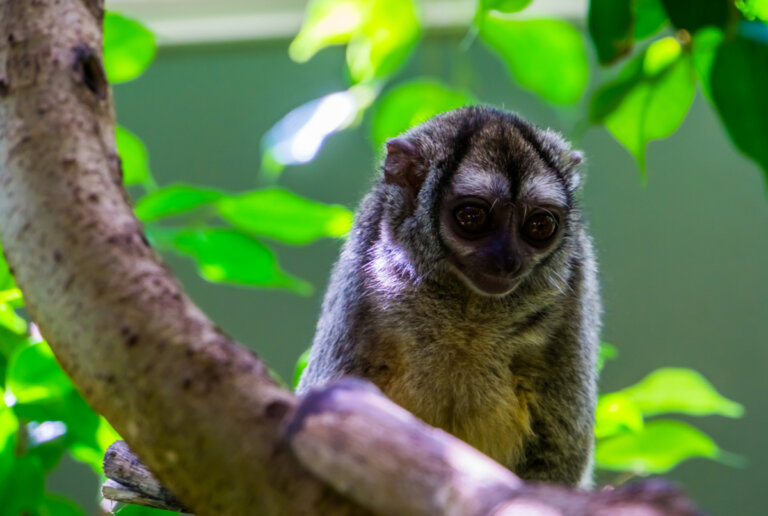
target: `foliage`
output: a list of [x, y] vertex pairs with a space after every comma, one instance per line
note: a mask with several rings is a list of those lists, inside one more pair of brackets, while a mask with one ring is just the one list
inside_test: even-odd
[[[701, 4], [688, 0], [591, 0], [588, 17], [589, 35], [600, 65], [621, 66], [615, 76], [589, 90], [590, 54], [579, 31], [562, 20], [524, 18], [524, 11], [532, 0], [479, 0], [474, 17], [468, 21], [470, 43], [475, 37], [506, 66], [512, 80], [552, 104], [579, 111], [590, 124], [602, 125], [633, 155], [644, 174], [647, 143], [670, 136], [684, 120], [699, 83], [735, 145], [768, 173], [768, 96], [768, 4], [763, 0], [719, 0]], [[418, 0], [311, 0], [302, 28], [290, 46], [289, 55], [302, 63], [331, 45], [346, 45], [345, 73], [350, 88], [310, 101], [290, 112], [264, 136], [262, 169], [267, 179], [275, 182], [284, 166], [313, 160], [328, 136], [368, 119], [376, 151], [390, 138], [439, 112], [478, 101], [472, 92], [430, 77], [389, 85], [417, 46], [423, 33]], [[238, 193], [181, 183], [158, 187], [152, 175], [147, 151], [139, 137], [120, 125], [115, 134], [125, 182], [137, 196], [136, 211], [154, 245], [193, 259], [205, 279], [255, 287], [280, 288], [307, 296], [312, 286], [282, 269], [270, 245], [272, 241], [301, 246], [323, 238], [341, 238], [351, 227], [352, 214], [344, 207], [316, 202], [276, 186]], [[57, 364], [48, 345], [37, 336], [33, 325], [16, 313], [23, 301], [4, 260], [0, 259], [0, 379], [4, 394], [0, 409], [0, 500], [0, 516], [20, 513], [70, 515], [84, 514], [74, 503], [46, 491], [44, 479], [65, 453], [90, 465], [99, 476], [104, 449], [118, 436], [105, 420], [90, 409]], [[742, 416], [744, 407], [721, 396], [702, 376], [692, 370], [664, 368], [623, 390], [601, 395], [596, 411], [596, 465], [605, 469], [645, 475], [666, 472], [688, 458], [703, 457], [733, 464], [734, 457], [721, 450], [709, 436], [681, 421], [651, 418], [663, 414]], [[112, 12], [105, 17], [104, 62], [107, 75], [112, 83], [134, 80], [146, 70], [157, 52], [153, 34], [136, 21]], [[599, 365], [617, 355], [613, 346], [603, 345]], [[130, 506], [120, 514], [143, 514], [158, 511]], [[307, 361], [307, 352], [299, 360], [294, 378], [296, 384]]]
[[[768, 115], [765, 94], [768, 65], [768, 8], [764, 0], [720, 0], [702, 3], [691, 0], [590, 0], [588, 16], [589, 35], [601, 66], [620, 66], [619, 72], [589, 93], [588, 80], [590, 75], [588, 53], [579, 31], [562, 20], [525, 18], [525, 10], [530, 0], [479, 0], [474, 18], [468, 21], [470, 41], [477, 36], [489, 51], [499, 56], [514, 81], [554, 105], [576, 105], [586, 123], [604, 126], [636, 159], [641, 173], [645, 177], [645, 149], [650, 140], [666, 138], [678, 129], [689, 109], [699, 83], [719, 114], [722, 122], [736, 147], [760, 166], [768, 179], [768, 154], [765, 146]], [[314, 0], [309, 6], [302, 29], [292, 43], [290, 56], [302, 63], [329, 45], [347, 45], [347, 74], [354, 85], [368, 84], [375, 95], [385, 89], [419, 41], [413, 23], [418, 17], [409, 17], [403, 25], [391, 25], [387, 17], [372, 21], [370, 15], [380, 3], [374, 0]], [[384, 139], [397, 132], [381, 133], [379, 117], [416, 122], [413, 103], [397, 97], [426, 98], [439, 81], [426, 77], [410, 82], [410, 89], [398, 84], [372, 104], [373, 143], [378, 152]], [[377, 73], [355, 74], [351, 72], [349, 56], [356, 46], [374, 47], [377, 43], [370, 28], [372, 23], [387, 32], [397, 45], [386, 68], [376, 65], [384, 59], [379, 54], [367, 64]], [[310, 127], [313, 118], [307, 116], [275, 127], [288, 134]], [[323, 138], [350, 125], [364, 116], [368, 105], [358, 105], [349, 123], [326, 127]], [[272, 167], [301, 162], [278, 157]], [[269, 155], [276, 138], [264, 139], [265, 150]], [[444, 91], [460, 90], [451, 84], [439, 84]], [[472, 92], [464, 92], [468, 104], [474, 103]]]
[[[645, 420], [658, 415], [673, 413], [695, 416], [720, 415], [733, 418], [742, 417], [744, 410], [743, 406], [720, 395], [708, 381], [696, 371], [682, 368], [663, 368], [652, 372], [639, 382], [616, 392], [600, 395], [596, 410], [595, 433], [597, 440], [595, 463], [598, 468], [617, 471], [624, 471], [639, 475], [659, 474], [667, 472], [685, 460], [696, 457], [704, 457], [736, 466], [741, 462], [739, 458], [720, 449], [710, 437], [687, 423], [671, 420]], [[616, 357], [615, 348], [609, 347], [611, 356]]]

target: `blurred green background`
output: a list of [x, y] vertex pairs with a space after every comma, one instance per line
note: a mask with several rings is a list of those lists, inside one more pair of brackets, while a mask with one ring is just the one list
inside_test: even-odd
[[[608, 363], [600, 381], [603, 393], [620, 389], [662, 366], [690, 367], [704, 374], [724, 395], [746, 405], [746, 416], [738, 421], [715, 417], [696, 420], [696, 425], [714, 438], [724, 449], [747, 457], [744, 469], [728, 468], [711, 461], [692, 459], [670, 473], [704, 510], [713, 514], [764, 515], [762, 471], [768, 467], [768, 411], [764, 370], [768, 364], [768, 207], [763, 174], [733, 148], [710, 105], [699, 94], [679, 131], [667, 139], [649, 144], [647, 156], [647, 185], [641, 184], [633, 158], [601, 128], [589, 129], [574, 142], [587, 156], [584, 203], [598, 252], [605, 309], [603, 339], [619, 348], [619, 358]], [[259, 175], [260, 139], [286, 112], [307, 101], [345, 88], [343, 49], [327, 49], [303, 65], [288, 59], [288, 38], [261, 42], [162, 47], [155, 62], [139, 80], [114, 87], [119, 122], [141, 136], [149, 150], [153, 174], [160, 186], [179, 180], [237, 191], [265, 185]], [[281, 291], [252, 290], [211, 284], [200, 279], [190, 261], [167, 257], [192, 297], [217, 323], [243, 344], [254, 347], [282, 377], [289, 378], [297, 356], [310, 345], [323, 292], [341, 241], [324, 240], [306, 247], [276, 246], [283, 268], [315, 285], [314, 294], [308, 298]], [[562, 130], [572, 126], [577, 113], [556, 111], [512, 84], [499, 60], [476, 44], [460, 49], [466, 31], [430, 31], [398, 79], [428, 75], [466, 86], [482, 101], [517, 112], [540, 125]], [[312, 163], [285, 168], [280, 184], [311, 199], [354, 207], [374, 179], [377, 160], [371, 150], [369, 127], [365, 124], [330, 137]], [[68, 460], [48, 479], [51, 491], [76, 493], [86, 506], [95, 507], [95, 478], [87, 469]]]

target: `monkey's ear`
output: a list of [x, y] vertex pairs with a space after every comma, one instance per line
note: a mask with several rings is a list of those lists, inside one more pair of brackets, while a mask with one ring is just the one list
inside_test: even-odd
[[568, 142], [558, 133], [552, 130], [548, 129], [540, 132], [540, 142], [544, 150], [552, 156], [556, 164], [566, 178], [567, 184], [567, 188], [572, 192], [576, 191], [581, 185], [581, 179], [580, 167], [585, 160], [584, 155], [581, 151], [573, 150]]
[[417, 195], [421, 187], [425, 177], [425, 169], [423, 157], [417, 147], [411, 142], [404, 138], [393, 138], [386, 141], [387, 153], [383, 167], [385, 183], [397, 185], [404, 187], [413, 195]]
[[576, 150], [570, 150], [565, 153], [563, 160], [564, 162], [564, 170], [566, 174], [568, 182], [568, 187], [572, 192], [578, 189], [581, 184], [581, 174], [579, 167], [583, 162], [585, 158], [583, 152]]

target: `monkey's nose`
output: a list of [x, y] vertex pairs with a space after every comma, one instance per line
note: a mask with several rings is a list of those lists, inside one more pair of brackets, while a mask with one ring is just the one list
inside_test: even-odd
[[497, 256], [491, 263], [489, 268], [491, 273], [501, 277], [514, 277], [519, 271], [521, 267], [521, 261], [516, 254], [505, 253]]

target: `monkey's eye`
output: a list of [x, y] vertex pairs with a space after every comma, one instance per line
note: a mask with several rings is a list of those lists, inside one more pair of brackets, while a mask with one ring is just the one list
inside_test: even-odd
[[543, 244], [555, 234], [558, 225], [556, 217], [549, 213], [541, 212], [534, 214], [527, 219], [524, 224], [522, 229], [523, 235], [528, 241], [535, 245], [539, 245]]
[[454, 210], [454, 216], [460, 228], [469, 233], [477, 233], [483, 230], [487, 227], [489, 219], [487, 211], [483, 207], [473, 204], [469, 204], [460, 206]]

